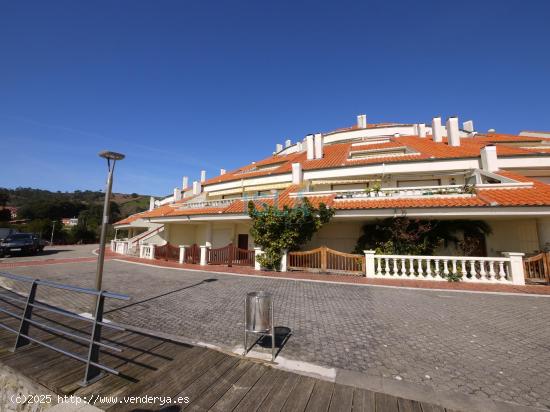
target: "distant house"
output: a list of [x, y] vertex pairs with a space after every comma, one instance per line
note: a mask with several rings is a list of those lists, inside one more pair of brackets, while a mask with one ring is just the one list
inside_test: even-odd
[[16, 207], [10, 206], [6, 206], [5, 209], [8, 209], [10, 212], [11, 216], [11, 220], [15, 220], [17, 218], [18, 214], [18, 208]]
[[78, 225], [78, 218], [74, 217], [75, 218], [63, 218], [62, 220], [62, 224], [65, 226], [72, 227]]

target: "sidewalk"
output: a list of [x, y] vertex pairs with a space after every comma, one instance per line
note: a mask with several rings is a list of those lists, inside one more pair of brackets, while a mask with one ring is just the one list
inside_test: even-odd
[[467, 291], [502, 293], [515, 293], [539, 295], [550, 295], [550, 286], [538, 285], [527, 285], [523, 286], [490, 284], [476, 284], [461, 282], [434, 281], [399, 279], [372, 279], [360, 276], [350, 275], [322, 274], [306, 272], [292, 271], [288, 272], [258, 271], [251, 267], [243, 266], [235, 266], [229, 267], [222, 265], [212, 265], [202, 266], [194, 264], [182, 264], [173, 261], [153, 260], [125, 256], [110, 252], [107, 254], [110, 258], [162, 267], [233, 274], [301, 280], [371, 285], [428, 289], [460, 290]]

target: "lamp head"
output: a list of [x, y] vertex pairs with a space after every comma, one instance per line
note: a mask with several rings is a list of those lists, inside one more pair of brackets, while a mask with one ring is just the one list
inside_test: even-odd
[[125, 155], [120, 153], [109, 151], [103, 151], [99, 153], [99, 156], [108, 160], [113, 160], [113, 161], [125, 159]]

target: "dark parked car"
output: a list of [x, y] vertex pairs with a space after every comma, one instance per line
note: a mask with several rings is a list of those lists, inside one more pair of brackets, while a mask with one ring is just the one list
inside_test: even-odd
[[44, 249], [44, 242], [40, 240], [40, 238], [34, 234], [30, 233], [16, 233], [8, 236], [0, 243], [0, 256], [3, 256], [7, 254], [11, 255], [15, 253], [28, 254], [36, 254]]

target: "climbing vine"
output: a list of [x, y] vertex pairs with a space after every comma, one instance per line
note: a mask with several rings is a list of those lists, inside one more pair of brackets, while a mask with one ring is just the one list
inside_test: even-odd
[[310, 240], [315, 233], [325, 224], [329, 222], [334, 213], [332, 209], [328, 208], [324, 203], [320, 203], [318, 208], [313, 207], [307, 198], [303, 198], [301, 202], [293, 207], [285, 206], [281, 209], [276, 206], [264, 204], [258, 209], [252, 200], [248, 204], [248, 213], [252, 220], [252, 226], [250, 232], [256, 244], [261, 247], [264, 253], [257, 258], [263, 268], [279, 270], [283, 250], [295, 250], [301, 245]]

